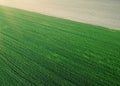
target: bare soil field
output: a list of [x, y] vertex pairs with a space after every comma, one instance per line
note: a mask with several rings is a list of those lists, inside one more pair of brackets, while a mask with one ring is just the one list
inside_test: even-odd
[[0, 0], [0, 5], [3, 5], [17, 8], [27, 10], [36, 12], [53, 16], [64, 18], [81, 22], [97, 25], [103, 26], [111, 28], [120, 30], [120, 0]]

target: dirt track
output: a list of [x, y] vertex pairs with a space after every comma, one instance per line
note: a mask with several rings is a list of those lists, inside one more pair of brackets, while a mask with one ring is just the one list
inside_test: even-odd
[[120, 31], [120, 0], [0, 0], [0, 4], [3, 5], [4, 5], [17, 8], [28, 10], [45, 14], [59, 17], [73, 20], [88, 23], [102, 26], [109, 27], [115, 29], [119, 29]]

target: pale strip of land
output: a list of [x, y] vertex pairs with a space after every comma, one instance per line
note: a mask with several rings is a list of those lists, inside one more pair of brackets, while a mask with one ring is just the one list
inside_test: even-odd
[[49, 15], [64, 18], [74, 20], [76, 21], [88, 23], [98, 25], [120, 30], [120, 0], [0, 0], [0, 5], [3, 5], [18, 8], [40, 13]]

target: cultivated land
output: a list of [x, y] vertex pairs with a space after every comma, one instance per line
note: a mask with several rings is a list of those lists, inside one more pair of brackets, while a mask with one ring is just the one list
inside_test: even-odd
[[120, 31], [110, 29], [98, 26], [90, 25], [63, 19], [48, 16], [30, 12], [0, 6], [0, 86], [120, 86]]
[[120, 31], [120, 9], [119, 11], [120, 5], [120, 0], [0, 0], [0, 5], [4, 5], [17, 8], [28, 10], [36, 12], [45, 14], [59, 17], [73, 20], [81, 22], [83, 22], [98, 25], [108, 27], [114, 29], [119, 29]]

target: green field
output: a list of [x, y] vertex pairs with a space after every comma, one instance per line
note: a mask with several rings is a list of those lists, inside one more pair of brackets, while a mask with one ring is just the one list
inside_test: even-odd
[[120, 86], [120, 30], [114, 30], [107, 28], [81, 23], [63, 19], [58, 18], [30, 12], [11, 8], [0, 6], [0, 86]]

